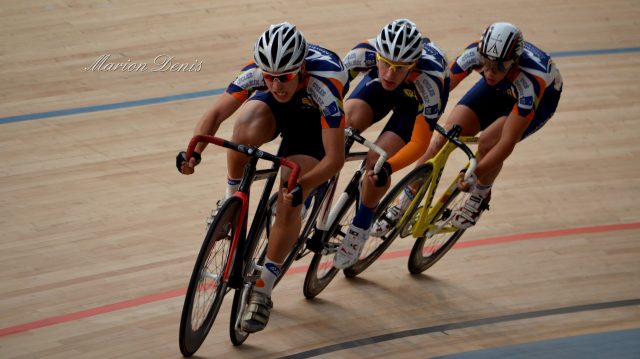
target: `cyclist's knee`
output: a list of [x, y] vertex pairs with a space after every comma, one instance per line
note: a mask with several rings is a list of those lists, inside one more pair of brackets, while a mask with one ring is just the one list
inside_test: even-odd
[[462, 132], [461, 135], [466, 136], [471, 136], [476, 134], [480, 131], [481, 127], [480, 120], [474, 111], [468, 107], [464, 105], [456, 105], [451, 114], [447, 119], [446, 123], [444, 127], [448, 130], [452, 128], [455, 124], [462, 128]]
[[255, 123], [237, 121], [234, 126], [232, 137], [233, 142], [257, 146], [259, 146], [269, 141], [273, 136], [274, 130], [270, 130], [269, 126], [260, 126]]
[[345, 111], [347, 123], [347, 126], [358, 129], [359, 131], [363, 131], [368, 128], [372, 124], [373, 120], [373, 111], [368, 103], [362, 100], [358, 99], [351, 99], [345, 102]]
[[274, 137], [276, 129], [276, 123], [275, 118], [270, 111], [248, 111], [234, 122], [232, 141], [239, 143], [258, 146], [269, 141]]

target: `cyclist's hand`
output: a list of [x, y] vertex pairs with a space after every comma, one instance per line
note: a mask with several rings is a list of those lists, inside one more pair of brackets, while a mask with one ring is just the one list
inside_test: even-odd
[[460, 190], [464, 192], [468, 192], [477, 181], [477, 178], [474, 172], [471, 174], [470, 178], [469, 178], [465, 180], [465, 175], [466, 171], [464, 170], [459, 173], [458, 182], [457, 186]]
[[183, 174], [188, 175], [193, 174], [195, 166], [200, 163], [201, 159], [200, 153], [194, 152], [192, 156], [188, 162], [186, 158], [186, 152], [181, 150], [176, 157], [176, 166], [179, 172]]
[[284, 198], [285, 202], [286, 203], [292, 207], [297, 207], [302, 204], [303, 196], [303, 189], [301, 185], [297, 184], [291, 192], [288, 192], [288, 188], [284, 187], [280, 190], [283, 191]]
[[373, 171], [369, 171], [369, 175], [372, 179], [373, 180], [376, 187], [384, 187], [387, 183], [392, 173], [392, 169], [390, 164], [388, 162], [384, 162], [380, 170], [377, 174], [374, 174]]

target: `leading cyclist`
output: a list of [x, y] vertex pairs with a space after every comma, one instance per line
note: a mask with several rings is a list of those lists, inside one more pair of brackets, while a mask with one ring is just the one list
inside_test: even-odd
[[[269, 240], [263, 271], [252, 292], [241, 325], [244, 331], [251, 333], [264, 329], [268, 321], [272, 305], [271, 294], [275, 281], [280, 273], [280, 266], [292, 248], [299, 233], [301, 224], [300, 205], [313, 189], [331, 177], [340, 170], [344, 162], [344, 135], [345, 119], [342, 102], [343, 91], [348, 77], [346, 70], [339, 57], [334, 53], [320, 46], [307, 43], [302, 33], [287, 22], [273, 25], [259, 37], [254, 46], [253, 60], [243, 68], [214, 105], [201, 119], [197, 125], [194, 134], [215, 134], [221, 123], [243, 105], [233, 129], [232, 141], [237, 143], [259, 146], [274, 139], [280, 133], [282, 138], [279, 156], [284, 156], [300, 165], [301, 170], [297, 186], [288, 194], [284, 184], [278, 194], [278, 209]], [[238, 190], [247, 156], [234, 151], [228, 151], [227, 157], [228, 177], [227, 198]], [[196, 155], [187, 161], [184, 152], [180, 152], [175, 160], [178, 170], [184, 174], [192, 174], [207, 144], [201, 143], [196, 148]], [[287, 178], [289, 173], [283, 173], [282, 178]]]

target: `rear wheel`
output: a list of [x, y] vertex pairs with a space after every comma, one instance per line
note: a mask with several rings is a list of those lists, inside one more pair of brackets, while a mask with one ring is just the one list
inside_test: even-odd
[[202, 344], [213, 325], [225, 295], [228, 291], [226, 279], [224, 277], [225, 269], [228, 265], [232, 265], [235, 255], [232, 251], [232, 241], [236, 231], [242, 229], [237, 227], [242, 208], [242, 201], [236, 197], [231, 197], [222, 205], [208, 230], [195, 264], [186, 294], [180, 323], [179, 344], [182, 355], [188, 357], [194, 354]]
[[[391, 244], [402, 230], [406, 228], [411, 228], [416, 216], [418, 212], [416, 207], [408, 208], [411, 213], [407, 218], [411, 219], [399, 227], [397, 222], [402, 216], [394, 221], [394, 220], [388, 217], [388, 209], [400, 202], [399, 198], [408, 186], [414, 188], [418, 188], [429, 179], [432, 173], [432, 166], [428, 163], [415, 169], [409, 173], [396, 184], [381, 201], [377, 208], [373, 218], [373, 224], [377, 221], [385, 221], [390, 228], [386, 234], [378, 236], [371, 234], [366, 242], [359, 259], [355, 264], [350, 267], [345, 269], [344, 273], [346, 277], [354, 277], [361, 273], [380, 257]], [[424, 191], [420, 198], [416, 203], [419, 203], [424, 195]]]
[[[447, 223], [437, 233], [433, 234], [430, 238], [425, 235], [417, 239], [411, 251], [408, 261], [408, 269], [413, 274], [420, 274], [429, 268], [444, 256], [450, 250], [465, 231], [454, 227]], [[431, 225], [438, 226], [448, 221], [451, 217], [453, 212], [461, 205], [468, 195], [457, 188], [455, 188], [453, 192], [431, 222]]]
[[316, 296], [327, 287], [339, 270], [333, 266], [333, 259], [345, 236], [348, 228], [355, 215], [358, 203], [358, 192], [354, 191], [348, 198], [344, 205], [340, 208], [335, 220], [331, 223], [323, 241], [322, 249], [314, 254], [306, 274], [303, 288], [303, 292], [306, 298], [310, 299]]

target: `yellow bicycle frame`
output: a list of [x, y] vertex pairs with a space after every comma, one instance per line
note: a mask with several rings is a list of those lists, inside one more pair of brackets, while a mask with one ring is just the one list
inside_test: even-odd
[[[424, 164], [432, 164], [432, 171], [429, 178], [421, 186], [400, 221], [398, 221], [398, 227], [401, 228], [410, 220], [409, 216], [414, 217], [414, 208], [420, 205], [421, 199], [426, 190], [424, 206], [419, 211], [419, 218], [413, 225], [412, 232], [413, 238], [424, 237], [427, 233], [434, 234], [434, 230], [438, 229], [436, 233], [456, 232], [457, 228], [450, 226], [446, 226], [439, 229], [432, 223], [434, 219], [453, 192], [457, 186], [458, 178], [455, 178], [437, 202], [432, 207], [432, 202], [442, 174], [447, 161], [450, 155], [457, 147], [454, 143], [445, 138], [446, 141], [444, 145], [436, 155]], [[460, 141], [467, 144], [475, 144], [479, 142], [477, 137], [464, 136], [459, 138]], [[469, 164], [468, 162], [464, 169], [468, 168]]]

